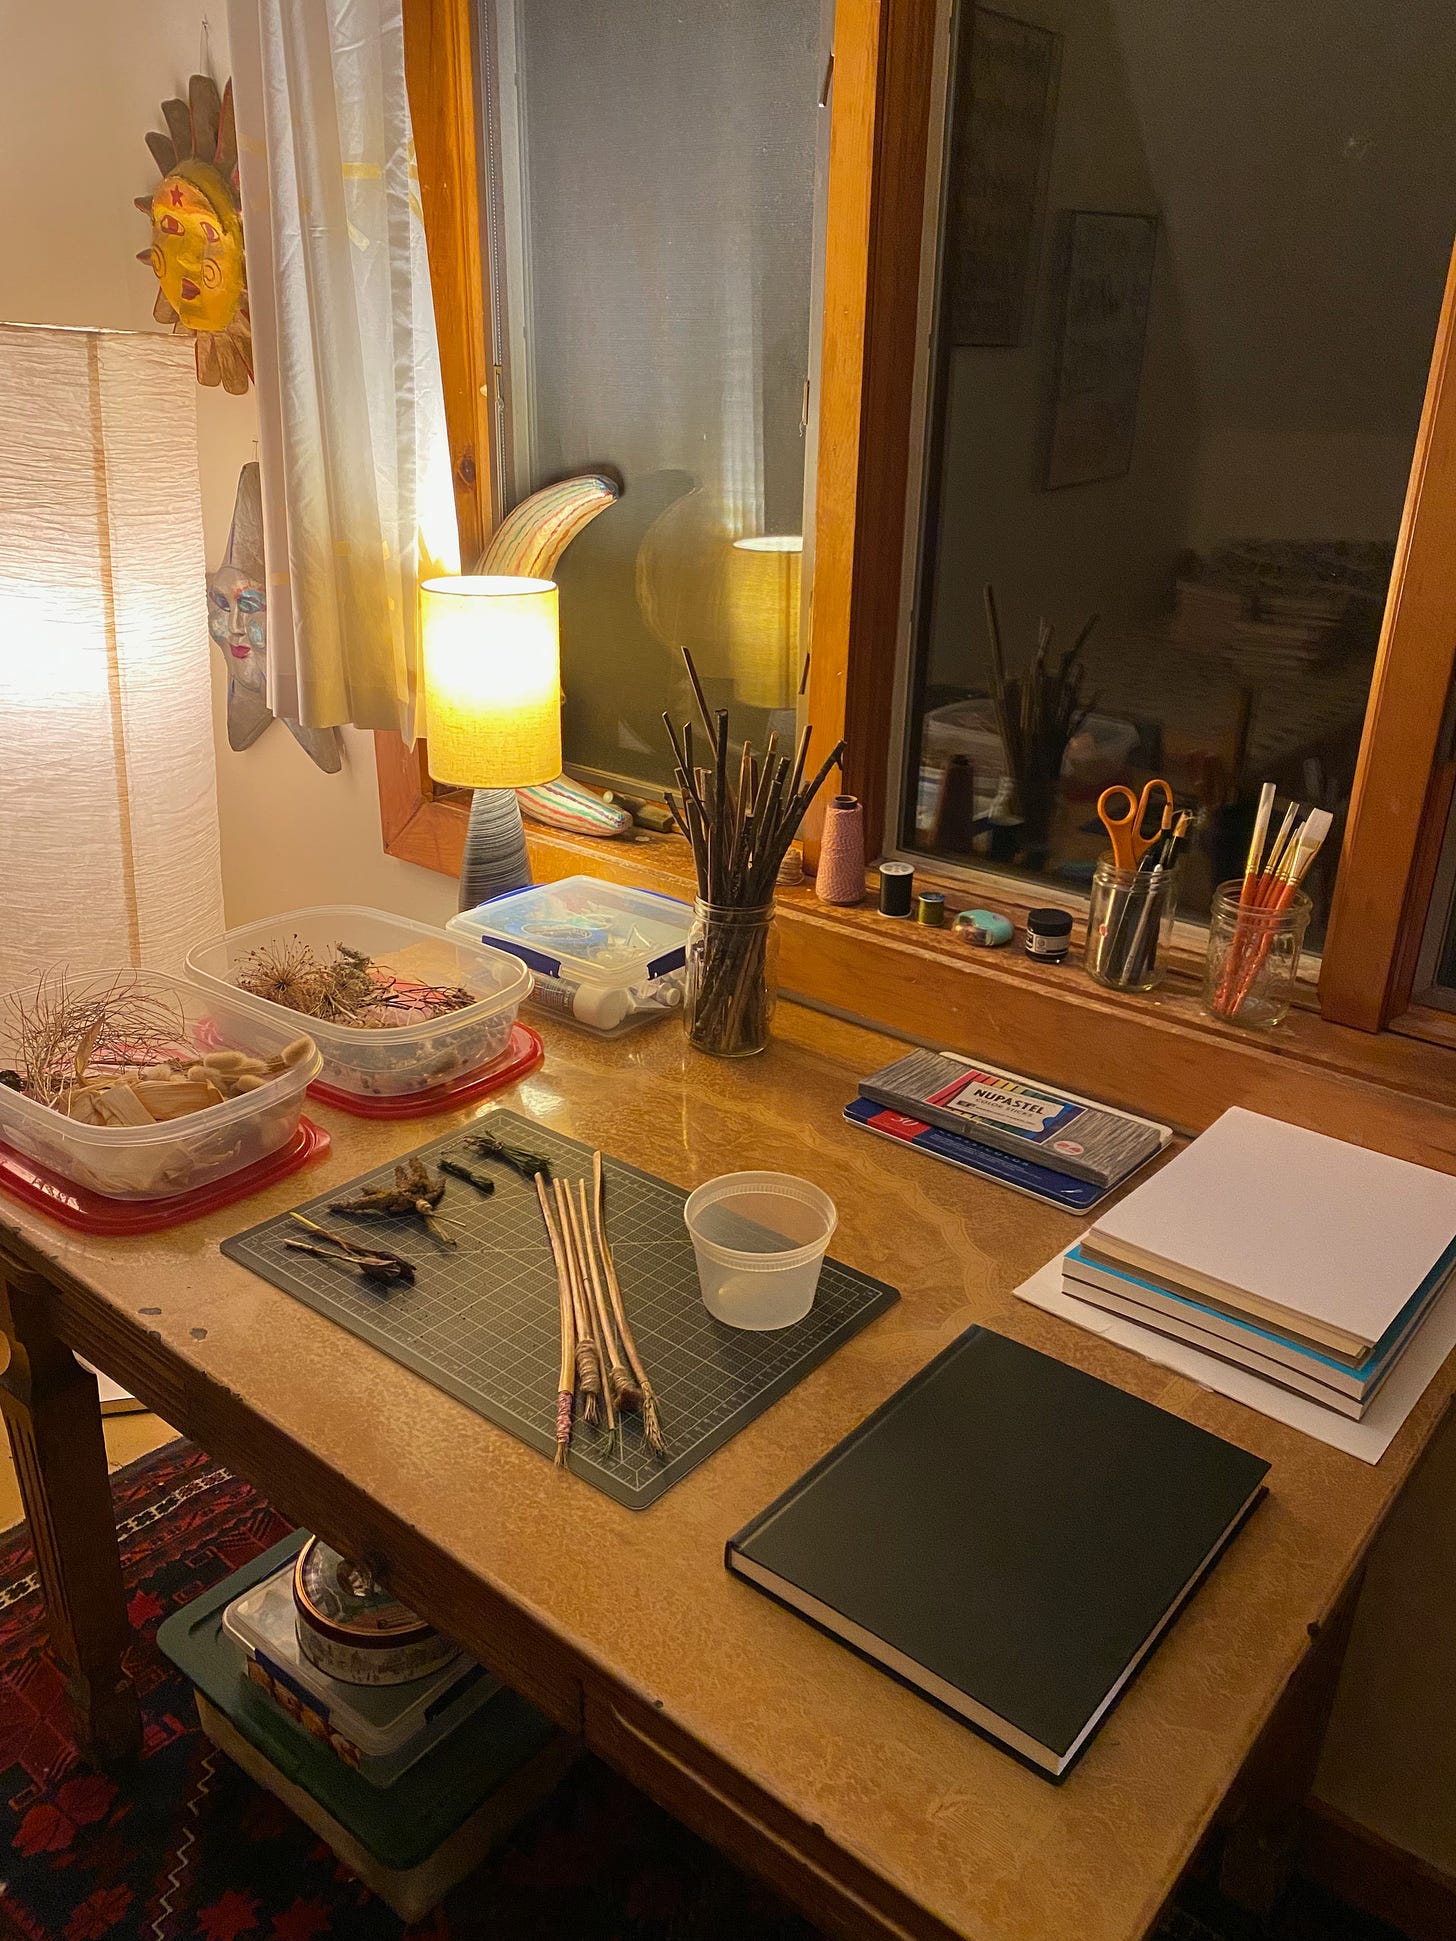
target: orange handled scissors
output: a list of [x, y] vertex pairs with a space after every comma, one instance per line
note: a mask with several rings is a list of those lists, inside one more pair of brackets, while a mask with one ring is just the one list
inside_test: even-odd
[[[1123, 870], [1135, 870], [1160, 833], [1163, 815], [1159, 813], [1157, 826], [1147, 835], [1142, 834], [1149, 808], [1160, 792], [1164, 811], [1171, 813], [1173, 806], [1173, 795], [1169, 784], [1163, 778], [1152, 778], [1144, 785], [1140, 797], [1135, 797], [1131, 788], [1121, 784], [1113, 785], [1104, 790], [1098, 798], [1097, 813], [1110, 837], [1115, 865]], [[1114, 813], [1114, 808], [1122, 808], [1125, 803], [1125, 813]]]

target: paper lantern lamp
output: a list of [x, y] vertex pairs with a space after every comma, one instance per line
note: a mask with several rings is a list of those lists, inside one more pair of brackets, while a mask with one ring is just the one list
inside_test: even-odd
[[559, 621], [557, 586], [548, 580], [503, 575], [477, 575], [431, 579], [421, 590], [422, 651], [430, 773], [435, 780], [475, 789], [461, 881], [461, 909], [526, 885], [531, 880], [516, 788], [544, 783], [559, 774], [561, 765]]
[[746, 536], [733, 542], [728, 568], [727, 617], [730, 660], [735, 697], [744, 705], [773, 710], [792, 706], [797, 686], [802, 542], [801, 535]]
[[0, 927], [0, 988], [13, 988], [60, 964], [79, 970], [128, 965], [175, 971], [194, 942], [224, 928], [191, 342], [160, 335], [0, 324], [0, 828], [4, 834], [5, 922]]

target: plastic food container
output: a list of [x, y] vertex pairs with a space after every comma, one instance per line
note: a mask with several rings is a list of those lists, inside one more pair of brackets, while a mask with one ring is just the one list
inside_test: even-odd
[[690, 905], [660, 894], [581, 875], [497, 897], [449, 920], [450, 932], [521, 959], [536, 975], [531, 1001], [537, 1011], [584, 1026], [598, 1035], [615, 1036], [682, 1008], [687, 940], [693, 919]]
[[[465, 938], [388, 913], [357, 906], [313, 906], [244, 926], [189, 952], [186, 969], [203, 985], [270, 1019], [291, 1021], [294, 1032], [307, 1031], [320, 1047], [324, 1083], [354, 1096], [395, 1098], [433, 1089], [488, 1067], [506, 1053], [518, 1010], [531, 985], [530, 973], [518, 958], [472, 946]], [[475, 994], [476, 1002], [457, 1011], [383, 1027], [359, 1028], [306, 1017], [286, 1007], [239, 990], [234, 980], [248, 957], [259, 949], [284, 947], [295, 938], [325, 959], [340, 945], [365, 953], [402, 985], [463, 987]]]
[[758, 1332], [786, 1327], [804, 1318], [812, 1305], [824, 1256], [838, 1220], [835, 1204], [819, 1187], [793, 1176], [770, 1172], [739, 1172], [710, 1180], [689, 1196], [684, 1208], [685, 1222], [695, 1250], [702, 1298], [712, 1316], [729, 1325]]
[[[97, 1126], [77, 1121], [0, 1085], [0, 1139], [25, 1157], [81, 1187], [114, 1200], [159, 1200], [184, 1195], [268, 1157], [295, 1137], [307, 1087], [319, 1074], [322, 1061], [316, 1052], [255, 1090], [169, 1122], [140, 1127]], [[307, 1022], [288, 1012], [275, 1019], [179, 978], [145, 970], [135, 975], [137, 987], [176, 1010], [181, 1026], [178, 1051], [229, 1048], [270, 1060], [307, 1032]], [[0, 1069], [17, 1064], [15, 1001], [35, 998], [37, 985], [0, 999]], [[133, 974], [126, 970], [108, 970], [66, 978], [73, 995], [99, 994]]]
[[230, 1601], [223, 1614], [223, 1628], [246, 1656], [249, 1679], [313, 1737], [376, 1786], [388, 1786], [499, 1689], [498, 1681], [458, 1650], [439, 1670], [406, 1683], [380, 1687], [342, 1684], [314, 1666], [299, 1648], [292, 1582], [293, 1565], [287, 1563], [261, 1583]]

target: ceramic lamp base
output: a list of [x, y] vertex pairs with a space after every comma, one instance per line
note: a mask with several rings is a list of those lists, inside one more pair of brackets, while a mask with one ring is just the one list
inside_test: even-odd
[[459, 910], [467, 910], [494, 898], [531, 885], [532, 878], [520, 808], [514, 789], [476, 789], [473, 795], [460, 879]]

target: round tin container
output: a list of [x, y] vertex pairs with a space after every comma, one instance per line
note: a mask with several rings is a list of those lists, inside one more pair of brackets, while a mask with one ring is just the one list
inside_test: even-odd
[[437, 1670], [457, 1654], [457, 1647], [399, 1602], [367, 1573], [314, 1536], [299, 1554], [292, 1578], [299, 1650], [310, 1663], [329, 1676], [353, 1685], [379, 1686], [407, 1683]]

